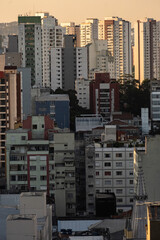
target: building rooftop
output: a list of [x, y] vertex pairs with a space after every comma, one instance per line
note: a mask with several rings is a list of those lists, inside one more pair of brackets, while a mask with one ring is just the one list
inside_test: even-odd
[[10, 215], [7, 217], [7, 221], [22, 220], [26, 221], [27, 220], [34, 220], [36, 217], [36, 215], [27, 215], [29, 214], [22, 215], [18, 214], [16, 215]]
[[47, 95], [43, 95], [41, 96], [36, 98], [36, 101], [69, 101], [69, 96], [66, 94], [45, 94]]

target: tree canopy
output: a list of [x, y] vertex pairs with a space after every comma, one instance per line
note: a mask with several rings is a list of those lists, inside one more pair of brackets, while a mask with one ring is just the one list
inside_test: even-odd
[[141, 108], [149, 108], [150, 110], [150, 80], [147, 79], [142, 82], [143, 83], [139, 85], [139, 81], [136, 80], [129, 75], [128, 75], [123, 78], [119, 79], [118, 81], [120, 85], [120, 110], [124, 112], [130, 112], [136, 116], [141, 114]]

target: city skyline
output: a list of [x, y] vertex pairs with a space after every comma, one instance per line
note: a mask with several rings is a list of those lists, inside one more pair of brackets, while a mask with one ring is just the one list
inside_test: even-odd
[[8, 0], [3, 2], [1, 5], [1, 10], [0, 22], [6, 22], [17, 21], [18, 15], [32, 15], [36, 12], [50, 12], [50, 14], [55, 16], [60, 22], [66, 22], [75, 21], [76, 23], [80, 23], [84, 21], [88, 17], [94, 17], [100, 19], [110, 16], [118, 16], [128, 20], [132, 22], [136, 21], [138, 19], [142, 19], [146, 17], [150, 18], [154, 18], [160, 20], [159, 12], [160, 2], [157, 0], [152, 0], [152, 8], [151, 6], [151, 2], [148, 0], [147, 1], [143, 0], [140, 1], [136, 0], [132, 2], [125, 0], [120, 1], [122, 2], [116, 1], [109, 1], [105, 0], [95, 1], [88, 0], [87, 2], [82, 0], [80, 5], [78, 1], [77, 3], [73, 0], [63, 1], [65, 0], [53, 0], [55, 1], [48, 0], [47, 3], [41, 0], [37, 1], [38, 0], [29, 0], [25, 2], [18, 0]]

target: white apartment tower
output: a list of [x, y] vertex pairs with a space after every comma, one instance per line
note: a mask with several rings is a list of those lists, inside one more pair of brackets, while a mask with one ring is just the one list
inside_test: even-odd
[[134, 27], [135, 35], [134, 58], [135, 68], [135, 79], [139, 80], [140, 84], [143, 80], [148, 79], [152, 79], [150, 80], [156, 79], [160, 79], [160, 27], [160, 22], [156, 22], [156, 20], [152, 19], [146, 19], [145, 21], [141, 21], [139, 20], [135, 23]]
[[99, 39], [103, 39], [107, 40], [108, 44], [108, 50], [114, 58], [115, 64], [115, 78], [117, 79], [126, 74], [132, 74], [131, 53], [131, 23], [128, 21], [123, 20], [122, 18], [114, 17], [107, 17], [109, 18], [105, 18], [105, 20], [99, 22]]
[[79, 78], [83, 78], [87, 79], [88, 77], [88, 70], [87, 51], [87, 47], [82, 47], [76, 48], [74, 45], [74, 40], [76, 40], [75, 36], [73, 35], [66, 35], [64, 39], [64, 47], [62, 48], [58, 47], [54, 48], [51, 49], [51, 87], [54, 91], [58, 88], [63, 88], [64, 90], [75, 89], [75, 80]]
[[41, 62], [42, 64], [41, 57], [41, 18], [38, 16], [19, 16], [18, 19], [18, 32], [19, 30], [18, 37], [19, 51], [22, 55], [22, 67], [26, 67], [31, 68], [31, 83], [32, 85], [41, 86], [42, 84], [42, 67]]
[[80, 24], [80, 37], [81, 47], [83, 47], [90, 43], [94, 40], [97, 40], [98, 38], [98, 19], [92, 18], [87, 18], [85, 22]]
[[57, 19], [52, 16], [49, 15], [49, 13], [36, 13], [36, 16], [41, 16], [42, 34], [42, 85], [45, 87], [50, 87], [51, 85], [51, 47], [60, 47], [60, 49], [63, 45], [63, 28], [60, 26], [58, 26], [58, 22]]

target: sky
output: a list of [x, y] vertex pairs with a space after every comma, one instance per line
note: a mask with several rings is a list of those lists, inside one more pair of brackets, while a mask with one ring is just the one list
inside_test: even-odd
[[143, 19], [144, 17], [155, 18], [156, 20], [160, 20], [160, 0], [0, 0], [0, 7], [1, 11], [0, 18], [0, 22], [6, 22], [17, 21], [18, 15], [32, 15], [36, 12], [48, 12], [52, 15], [58, 19], [59, 23], [64, 22], [68, 22], [73, 21], [77, 23], [77, 24], [83, 22], [88, 17], [94, 17], [99, 19], [103, 19], [109, 16], [116, 16], [121, 17], [126, 20], [133, 22], [139, 19]]

